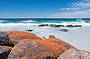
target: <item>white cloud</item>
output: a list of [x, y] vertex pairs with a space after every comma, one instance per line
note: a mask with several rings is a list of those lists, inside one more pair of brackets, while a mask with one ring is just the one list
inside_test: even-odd
[[77, 10], [82, 8], [62, 8], [59, 10]]
[[90, 0], [86, 0], [82, 1], [73, 3], [74, 6], [79, 7], [90, 7]]
[[79, 11], [69, 12], [59, 13], [55, 15], [50, 16], [52, 17], [59, 18], [79, 18], [83, 17], [87, 18], [85, 17], [90, 18], [90, 11], [89, 13], [90, 10], [85, 10], [83, 11]]

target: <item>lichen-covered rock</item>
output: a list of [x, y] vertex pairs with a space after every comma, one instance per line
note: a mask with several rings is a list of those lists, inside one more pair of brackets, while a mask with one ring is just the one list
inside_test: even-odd
[[16, 45], [14, 47], [10, 53], [8, 59], [55, 59], [62, 53], [67, 50], [67, 48], [61, 45], [54, 42], [47, 41], [43, 40], [37, 40], [25, 39], [27, 40], [22, 40]]
[[12, 39], [22, 40], [23, 39], [30, 39], [39, 40], [43, 40], [41, 38], [32, 33], [21, 31], [4, 31], [6, 32], [10, 35], [8, 37]]
[[90, 52], [81, 51], [73, 48], [69, 49], [60, 55], [57, 59], [90, 59]]
[[67, 49], [71, 48], [75, 48], [75, 47], [68, 43], [64, 41], [57, 38], [46, 38], [48, 39], [43, 39], [48, 42], [48, 41], [56, 43], [61, 45], [67, 48]]
[[9, 45], [10, 44], [13, 46], [17, 44], [20, 40], [26, 39], [39, 40], [43, 40], [41, 38], [32, 33], [21, 31], [1, 31], [0, 34], [0, 44], [4, 45], [5, 44]]
[[10, 52], [12, 48], [13, 47], [4, 46], [0, 46], [0, 59], [7, 59]]

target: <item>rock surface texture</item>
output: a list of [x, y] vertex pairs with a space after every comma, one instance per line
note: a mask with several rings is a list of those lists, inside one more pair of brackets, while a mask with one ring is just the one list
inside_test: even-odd
[[44, 40], [34, 40], [26, 39], [28, 40], [23, 40], [18, 43], [12, 50], [9, 55], [8, 59], [13, 59], [11, 58], [16, 59], [24, 59], [22, 58], [31, 59], [56, 59], [59, 55], [60, 54], [64, 52], [66, 49], [67, 51], [67, 48], [59, 44], [52, 42], [48, 41], [50, 42], [48, 42]]
[[[90, 52], [81, 50], [78, 50], [73, 46], [68, 43], [61, 40], [52, 35], [49, 35], [49, 38], [46, 39], [46, 38], [43, 39], [39, 37], [32, 33], [21, 31], [0, 31], [0, 59], [90, 59]], [[40, 25], [43, 26], [45, 25]], [[47, 26], [46, 24], [45, 26]]]
[[84, 51], [82, 51], [75, 49], [72, 48], [68, 50], [61, 54], [58, 59], [90, 59], [90, 52]]

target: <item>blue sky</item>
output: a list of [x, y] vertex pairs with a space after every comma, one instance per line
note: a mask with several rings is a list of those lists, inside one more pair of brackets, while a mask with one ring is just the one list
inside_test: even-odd
[[45, 17], [60, 18], [64, 18], [79, 17], [90, 17], [90, 0], [0, 0], [0, 18], [15, 17], [32, 17], [30, 18], [35, 17]]

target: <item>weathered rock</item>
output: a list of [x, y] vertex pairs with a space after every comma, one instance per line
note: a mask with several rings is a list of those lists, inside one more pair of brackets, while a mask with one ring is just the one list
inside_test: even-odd
[[[6, 36], [5, 35], [9, 37], [4, 37], [3, 39], [2, 36], [0, 40], [3, 40], [1, 41], [0, 42], [0, 44], [4, 45], [5, 44], [10, 44], [14, 46], [15, 45], [21, 40], [26, 39], [39, 40], [43, 40], [41, 38], [32, 33], [21, 31], [4, 31], [0, 32], [5, 34], [2, 35]], [[9, 33], [7, 35], [4, 33]]]
[[59, 31], [68, 32], [68, 30], [66, 29], [62, 29]]
[[0, 32], [0, 45], [8, 45], [9, 44], [9, 40], [10, 40], [8, 37], [8, 33], [6, 32]]
[[67, 48], [61, 45], [54, 42], [52, 42], [44, 40], [34, 40], [26, 39], [28, 40], [23, 40], [21, 41], [16, 45], [15, 46], [10, 53], [8, 59], [55, 59], [58, 57], [56, 56], [60, 56], [58, 55], [62, 53], [66, 50], [67, 50]]
[[74, 59], [72, 58], [77, 59], [90, 59], [90, 53], [89, 52], [85, 52], [84, 50], [84, 52], [73, 48], [70, 49], [61, 54], [57, 59]]
[[64, 41], [57, 38], [48, 38], [43, 40], [45, 41], [49, 42], [48, 41], [56, 43], [61, 45], [67, 48], [67, 49], [71, 48], [75, 48], [75, 47], [68, 43]]
[[10, 52], [12, 48], [13, 47], [4, 46], [0, 46], [0, 59], [7, 59]]

